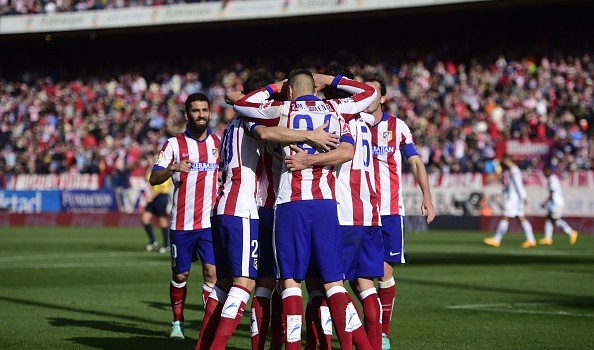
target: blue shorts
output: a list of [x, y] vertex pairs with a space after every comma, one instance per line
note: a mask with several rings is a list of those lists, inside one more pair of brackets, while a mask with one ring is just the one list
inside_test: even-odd
[[147, 212], [149, 212], [157, 216], [166, 216], [169, 214], [167, 213], [168, 195], [166, 194], [160, 194], [155, 197], [154, 197], [152, 201], [146, 205], [145, 210]]
[[213, 230], [213, 243], [218, 279], [238, 277], [246, 277], [255, 279], [257, 276], [259, 247], [258, 236], [258, 226], [259, 220], [239, 217], [230, 215], [216, 215], [211, 218]]
[[260, 207], [258, 211], [259, 215], [259, 256], [257, 277], [262, 277], [275, 278], [274, 259], [274, 252], [272, 242], [272, 235], [274, 227], [274, 209], [268, 208]]
[[172, 269], [174, 273], [178, 274], [190, 271], [191, 263], [197, 260], [195, 255], [198, 255], [203, 264], [215, 264], [215, 260], [213, 252], [212, 232], [210, 228], [195, 230], [170, 230]]
[[326, 283], [344, 280], [342, 265], [342, 236], [337, 216], [337, 205], [335, 200], [304, 200], [280, 204], [276, 207], [275, 216], [275, 228], [273, 236], [273, 242], [275, 249], [275, 259], [277, 266], [277, 278], [301, 280], [305, 279], [310, 260], [319, 273], [322, 282]]
[[403, 218], [399, 215], [389, 215], [381, 217], [384, 248], [384, 262], [405, 264], [405, 260], [404, 253], [405, 245], [404, 241], [405, 237], [404, 232], [404, 223]]
[[382, 232], [380, 226], [341, 226], [343, 237], [343, 263], [345, 275], [345, 279], [352, 281], [358, 278], [374, 278], [383, 276], [383, 257], [384, 253]]

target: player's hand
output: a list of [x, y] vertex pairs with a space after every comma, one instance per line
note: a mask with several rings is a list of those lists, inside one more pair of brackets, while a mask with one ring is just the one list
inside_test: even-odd
[[295, 145], [291, 144], [289, 147], [296, 153], [289, 155], [285, 157], [285, 163], [287, 167], [290, 171], [297, 171], [305, 169], [309, 167], [308, 160], [308, 153], [303, 150]]
[[327, 128], [329, 124], [329, 120], [321, 126], [308, 133], [307, 142], [310, 146], [321, 149], [325, 151], [328, 151], [335, 148], [339, 143], [339, 136], [337, 135], [326, 132], [325, 128]]
[[427, 223], [431, 223], [434, 220], [435, 216], [435, 210], [431, 199], [429, 198], [424, 198], [421, 205], [421, 212], [423, 216], [427, 216]]
[[192, 165], [192, 162], [188, 160], [183, 160], [179, 163], [174, 165], [177, 165], [177, 170], [175, 168], [174, 170], [181, 172], [185, 173], [189, 173]]
[[313, 74], [313, 75], [315, 86], [316, 91], [319, 91], [325, 87], [332, 84], [333, 76], [331, 76], [323, 74], [315, 73], [317, 74]]
[[230, 91], [225, 94], [225, 102], [228, 104], [232, 105], [237, 101], [245, 95], [242, 92], [238, 91]]

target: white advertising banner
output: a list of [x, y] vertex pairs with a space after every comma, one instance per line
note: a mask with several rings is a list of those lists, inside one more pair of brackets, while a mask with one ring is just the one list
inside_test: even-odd
[[260, 0], [238, 1], [231, 1], [141, 7], [73, 12], [65, 12], [50, 14], [0, 16], [0, 35], [7, 34], [40, 33], [49, 32], [136, 27], [177, 24], [239, 20], [250, 20], [264, 18], [275, 18], [369, 11], [410, 7], [442, 5], [460, 3], [490, 1], [495, 0], [281, 0]]
[[[480, 215], [482, 209], [486, 204], [491, 210], [491, 215], [502, 215], [502, 209], [500, 196], [502, 188], [499, 184], [485, 184], [483, 174], [465, 174], [455, 175], [440, 174], [430, 176], [430, 180], [433, 203], [438, 215]], [[594, 185], [591, 172], [586, 172], [582, 174], [575, 173], [562, 180], [565, 203], [563, 215], [570, 217], [594, 217]], [[540, 206], [548, 196], [546, 181], [541, 172], [529, 174], [525, 174], [525, 179], [528, 202], [526, 209], [526, 216], [544, 216], [547, 212]], [[421, 215], [420, 207], [422, 202], [422, 193], [411, 174], [404, 174], [402, 179], [403, 187], [403, 196], [406, 215]]]

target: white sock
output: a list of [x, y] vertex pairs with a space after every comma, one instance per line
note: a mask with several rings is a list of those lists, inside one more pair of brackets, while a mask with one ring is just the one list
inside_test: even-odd
[[508, 229], [509, 223], [509, 221], [507, 220], [501, 220], [499, 223], [495, 233], [494, 238], [497, 242], [501, 242], [501, 241], [503, 237], [506, 233]]
[[552, 240], [553, 232], [554, 228], [552, 223], [551, 220], [547, 220], [545, 221], [544, 230], [544, 238], [547, 239]]
[[521, 223], [522, 226], [524, 230], [525, 236], [527, 241], [532, 242], [536, 241], [535, 240], [532, 227], [529, 221], [527, 220], [523, 220]]
[[567, 222], [561, 219], [558, 219], [556, 222], [556, 226], [560, 228], [568, 235], [570, 235], [573, 231], [573, 230], [567, 223]]

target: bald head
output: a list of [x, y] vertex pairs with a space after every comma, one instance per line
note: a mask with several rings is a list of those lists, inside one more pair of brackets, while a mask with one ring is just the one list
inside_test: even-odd
[[289, 74], [288, 83], [290, 90], [292, 100], [305, 95], [311, 95], [315, 94], [315, 85], [312, 73], [306, 69], [295, 69]]

